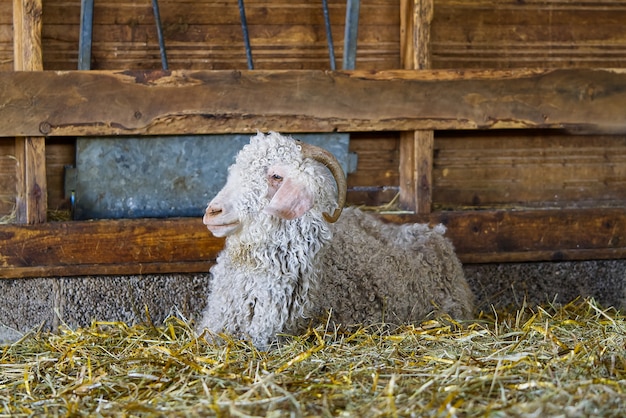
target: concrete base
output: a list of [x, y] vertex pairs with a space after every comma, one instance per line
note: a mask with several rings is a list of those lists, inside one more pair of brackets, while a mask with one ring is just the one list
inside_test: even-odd
[[[160, 323], [174, 310], [189, 319], [195, 319], [205, 306], [210, 283], [210, 274], [157, 275], [112, 277], [6, 279], [0, 280], [0, 292], [3, 296], [0, 308], [0, 344], [17, 340], [25, 333], [33, 329], [54, 330], [63, 324], [72, 328], [87, 326], [94, 320], [121, 321], [131, 324], [146, 321], [146, 307], [154, 324]], [[469, 282], [476, 294], [479, 309], [490, 310], [492, 305], [498, 308], [517, 308], [525, 301], [530, 306], [549, 302], [566, 303], [578, 297], [593, 297], [603, 306], [613, 306], [619, 309], [626, 309], [626, 260], [610, 260], [606, 261], [466, 265], [465, 270]]]
[[468, 280], [477, 297], [478, 309], [489, 310], [493, 306], [499, 308], [518, 308], [526, 301], [529, 306], [545, 304], [550, 302], [567, 303], [578, 297], [593, 297], [602, 306], [626, 310], [626, 260], [606, 260], [602, 261], [568, 262], [522, 263], [466, 265], [464, 269]]
[[55, 278], [9, 279], [0, 280], [0, 292], [3, 296], [3, 301], [0, 307], [0, 343], [18, 339], [24, 333], [33, 329], [56, 330], [61, 324], [73, 328], [89, 325], [93, 320], [112, 321], [123, 321], [130, 325], [146, 321], [146, 309], [155, 324], [162, 323], [169, 314], [175, 311], [187, 318], [192, 318], [204, 308], [209, 287], [210, 277], [208, 273], [194, 275], [188, 274], [168, 275], [122, 276]]

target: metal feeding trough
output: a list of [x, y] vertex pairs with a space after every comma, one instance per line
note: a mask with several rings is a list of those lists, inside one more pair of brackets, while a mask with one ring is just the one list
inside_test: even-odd
[[[202, 136], [120, 138], [82, 138], [77, 140], [76, 168], [68, 169], [66, 173], [66, 189], [74, 198], [74, 218], [78, 219], [201, 216], [209, 200], [222, 188], [226, 181], [228, 167], [233, 163], [236, 154], [242, 146], [249, 142], [250, 135], [212, 135]], [[293, 136], [306, 142], [325, 148], [334, 154], [342, 165], [345, 172], [351, 171], [350, 157], [348, 152], [349, 136], [345, 134], [299, 134]]]
[[[66, 168], [65, 188], [67, 197], [72, 200], [73, 218], [78, 219], [201, 216], [207, 203], [225, 184], [228, 166], [232, 164], [239, 149], [249, 141], [249, 135], [210, 135], [206, 136], [181, 136], [122, 138], [78, 138], [76, 149], [76, 166]], [[296, 138], [327, 149], [335, 155], [346, 173], [351, 172], [356, 165], [355, 156], [348, 153], [349, 134], [297, 134]], [[90, 66], [94, 0], [81, 0], [81, 24], [79, 48], [79, 70], [89, 70]], [[354, 69], [355, 62], [359, 7], [359, 0], [348, 0], [347, 6], [343, 64], [344, 69]], [[248, 68], [254, 69], [243, 0], [238, 0]], [[152, 0], [153, 10], [158, 35], [163, 70], [168, 66], [157, 0]], [[323, 0], [322, 4], [326, 28], [331, 70], [335, 69], [334, 51], [327, 2]]]

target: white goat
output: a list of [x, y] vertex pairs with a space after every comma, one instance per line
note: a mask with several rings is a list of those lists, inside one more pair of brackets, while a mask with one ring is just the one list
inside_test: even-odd
[[468, 318], [473, 311], [473, 297], [451, 243], [443, 235], [445, 228], [441, 224], [433, 229], [421, 224], [396, 225], [383, 223], [378, 218], [349, 207], [335, 224], [345, 203], [346, 189], [345, 177], [336, 159], [326, 150], [271, 132], [267, 135], [259, 133], [238, 154], [235, 163], [230, 167], [227, 183], [208, 205], [203, 221], [216, 237], [227, 237], [225, 246], [211, 270], [212, 278], [207, 307], [198, 325], [199, 333], [205, 328], [214, 333], [224, 332], [238, 338], [249, 338], [258, 347], [265, 348], [283, 334], [298, 334], [313, 320], [322, 319], [330, 310], [334, 322], [341, 325], [419, 322], [433, 312], [447, 313], [456, 318]]

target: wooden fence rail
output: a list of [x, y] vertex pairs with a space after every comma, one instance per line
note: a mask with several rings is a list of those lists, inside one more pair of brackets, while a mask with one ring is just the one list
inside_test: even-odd
[[293, 132], [332, 132], [534, 128], [564, 129], [577, 133], [626, 133], [626, 71], [611, 69], [563, 69], [557, 70], [469, 71], [441, 70], [405, 70], [376, 72], [295, 70], [283, 71], [138, 71], [0, 72], [0, 137], [32, 136], [148, 135], [230, 133], [246, 133], [269, 129]]
[[[223, 245], [223, 240], [212, 237], [198, 218], [181, 218], [177, 219], [139, 219], [62, 222], [52, 222], [35, 225], [0, 225], [0, 278], [37, 277], [86, 275], [169, 273], [174, 272], [207, 272]], [[626, 258], [626, 212], [621, 208], [591, 210], [580, 209], [521, 211], [435, 212], [425, 216], [407, 215], [384, 215], [389, 221], [398, 222], [417, 221], [436, 223], [441, 222], [448, 226], [448, 235], [456, 245], [458, 254], [464, 263], [581, 260], [590, 259]]]

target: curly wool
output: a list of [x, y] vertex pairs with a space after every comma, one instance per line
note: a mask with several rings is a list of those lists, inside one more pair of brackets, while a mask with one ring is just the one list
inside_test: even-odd
[[[310, 309], [308, 295], [317, 282], [314, 264], [317, 252], [333, 238], [328, 225], [321, 215], [332, 208], [334, 189], [328, 187], [333, 181], [324, 167], [309, 160], [303, 161], [300, 150], [292, 139], [272, 134], [266, 136], [259, 134], [251, 139], [251, 143], [241, 150], [229, 172], [229, 179], [234, 178], [239, 189], [236, 208], [243, 227], [239, 232], [228, 237], [223, 251], [218, 255], [217, 262], [211, 270], [212, 280], [207, 309], [199, 324], [199, 329], [206, 328], [215, 332], [225, 332], [239, 338], [250, 338], [255, 345], [261, 347], [267, 346], [281, 333], [297, 332]], [[314, 208], [304, 216], [290, 221], [279, 219], [263, 212], [262, 208], [268, 205], [266, 176], [267, 168], [278, 163], [287, 163], [310, 179], [309, 188], [317, 191]]]
[[[473, 297], [451, 243], [444, 237], [445, 227], [416, 224], [395, 225], [384, 223], [374, 216], [353, 208], [346, 208], [336, 224], [329, 224], [322, 216], [336, 207], [336, 193], [334, 179], [323, 165], [311, 159], [303, 159], [299, 147], [293, 139], [270, 132], [270, 135], [257, 134], [239, 153], [235, 163], [230, 169], [228, 182], [224, 189], [236, 195], [236, 209], [242, 227], [227, 237], [225, 247], [211, 270], [213, 278], [206, 311], [198, 326], [199, 330], [206, 328], [213, 332], [225, 332], [237, 338], [250, 339], [258, 347], [265, 348], [283, 334], [299, 334], [312, 320], [325, 318], [330, 310], [333, 322], [340, 325], [419, 322], [432, 313], [446, 313], [458, 319], [470, 317], [473, 309]], [[264, 213], [263, 208], [269, 204], [267, 176], [268, 168], [276, 164], [287, 165], [314, 195], [314, 206], [298, 219], [286, 220]]]
[[374, 216], [354, 208], [346, 208], [341, 218], [333, 227], [333, 238], [317, 263], [319, 271], [320, 292], [312, 303], [319, 308], [316, 314], [321, 315], [327, 310], [331, 310], [333, 322], [346, 326], [379, 323], [394, 324], [419, 323], [432, 314], [447, 314], [458, 319], [471, 318], [474, 307], [474, 296], [465, 279], [461, 263], [456, 256], [451, 242], [443, 236], [445, 228], [442, 224], [432, 228], [425, 224], [411, 224], [397, 225], [384, 223]]

